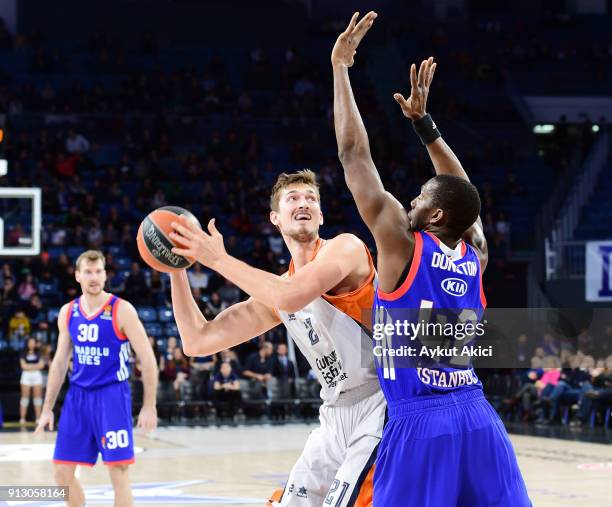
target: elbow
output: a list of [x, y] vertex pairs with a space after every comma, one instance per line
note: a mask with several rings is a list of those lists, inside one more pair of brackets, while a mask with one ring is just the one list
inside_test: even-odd
[[299, 297], [284, 295], [275, 298], [274, 306], [278, 309], [285, 312], [290, 313], [294, 313], [300, 310], [304, 307], [306, 303]]

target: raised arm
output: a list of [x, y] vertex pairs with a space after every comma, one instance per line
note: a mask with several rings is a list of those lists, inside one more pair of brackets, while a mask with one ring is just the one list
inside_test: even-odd
[[53, 409], [68, 369], [69, 361], [72, 350], [72, 342], [67, 327], [68, 305], [64, 305], [60, 310], [58, 317], [58, 337], [56, 353], [50, 366], [46, 389], [46, 393], [41, 414], [36, 430], [37, 434], [42, 433], [47, 426], [53, 432], [54, 424], [54, 418]]
[[173, 249], [174, 253], [193, 258], [222, 275], [258, 301], [265, 302], [271, 306], [289, 312], [296, 312], [315, 299], [338, 285], [350, 275], [362, 275], [363, 280], [368, 277], [370, 269], [368, 257], [363, 243], [352, 234], [342, 234], [329, 241], [313, 261], [307, 264], [290, 277], [283, 277], [253, 267], [227, 254], [223, 244], [223, 238], [211, 220], [208, 226], [209, 234], [187, 220], [180, 219], [180, 223], [175, 224], [175, 231], [170, 237], [183, 247]]
[[184, 353], [189, 356], [202, 356], [211, 355], [244, 342], [271, 329], [280, 323], [280, 319], [270, 307], [253, 299], [233, 305], [220, 313], [212, 321], [207, 321], [198, 307], [192, 295], [186, 271], [171, 274], [171, 290], [174, 315], [181, 338]]
[[[469, 177], [458, 158], [442, 137], [431, 117], [426, 111], [427, 102], [429, 91], [437, 65], [432, 56], [428, 59], [422, 61], [417, 75], [416, 65], [412, 64], [410, 70], [411, 92], [407, 100], [401, 93], [395, 93], [394, 97], [400, 106], [404, 115], [412, 120], [414, 128], [425, 145], [437, 175], [446, 174], [459, 177], [469, 181]], [[482, 269], [484, 270], [488, 261], [488, 251], [486, 239], [484, 235], [481, 217], [463, 234], [463, 239], [475, 248], [480, 258]]]
[[411, 262], [414, 249], [414, 235], [409, 229], [409, 222], [406, 211], [399, 201], [385, 190], [371, 155], [367, 133], [357, 106], [350, 83], [348, 70], [353, 64], [357, 46], [376, 18], [376, 13], [370, 12], [356, 25], [358, 13], [353, 16], [346, 30], [339, 36], [333, 49], [331, 58], [334, 78], [334, 122], [340, 160], [344, 169], [345, 179], [356, 203], [359, 213], [374, 237], [378, 253], [378, 269], [379, 279], [382, 289], [392, 291], [407, 263]]

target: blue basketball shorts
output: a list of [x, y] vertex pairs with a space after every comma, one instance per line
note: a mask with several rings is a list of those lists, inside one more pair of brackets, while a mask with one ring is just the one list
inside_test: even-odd
[[501, 420], [479, 388], [459, 392], [388, 404], [389, 420], [384, 429], [377, 457], [374, 480], [373, 507], [527, 507], [531, 505], [512, 445]]
[[127, 382], [119, 382], [96, 389], [85, 389], [71, 384], [61, 411], [53, 462], [57, 463], [76, 464], [91, 466], [95, 465], [99, 452], [105, 465], [129, 464], [134, 462], [134, 448], [133, 441], [130, 388]]

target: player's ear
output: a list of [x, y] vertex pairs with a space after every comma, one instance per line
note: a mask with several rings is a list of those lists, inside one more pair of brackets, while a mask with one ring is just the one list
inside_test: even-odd
[[275, 211], [270, 211], [270, 219], [271, 223], [277, 227], [278, 227], [280, 222], [279, 213]]
[[445, 218], [444, 212], [441, 208], [436, 208], [432, 210], [432, 214], [430, 218], [430, 223], [438, 225], [442, 225], [443, 221]]
[[320, 213], [319, 225], [323, 225], [324, 223], [324, 218], [322, 210]]

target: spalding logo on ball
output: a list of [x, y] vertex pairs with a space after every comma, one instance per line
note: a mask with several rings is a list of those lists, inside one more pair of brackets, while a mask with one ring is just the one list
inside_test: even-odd
[[169, 234], [174, 231], [170, 224], [177, 221], [177, 217], [182, 215], [196, 224], [201, 228], [201, 224], [193, 214], [183, 208], [175, 206], [165, 206], [155, 210], [145, 217], [139, 228], [137, 236], [137, 244], [139, 252], [142, 258], [149, 266], [158, 271], [169, 273], [179, 271], [192, 265], [196, 260], [175, 254], [170, 250], [177, 245], [171, 241]]

